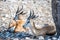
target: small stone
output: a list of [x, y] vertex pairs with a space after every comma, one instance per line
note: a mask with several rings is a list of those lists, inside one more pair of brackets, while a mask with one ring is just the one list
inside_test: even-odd
[[56, 37], [52, 37], [53, 40], [57, 40], [57, 38]]
[[28, 37], [24, 38], [27, 39], [31, 39]]
[[4, 36], [8, 38], [10, 35], [9, 31], [8, 33], [7, 31], [5, 34], [4, 32]]
[[44, 40], [44, 38], [45, 37], [41, 36], [40, 35], [39, 40]]
[[6, 14], [5, 16], [8, 17], [10, 16]]
[[60, 35], [58, 39], [59, 40], [60, 40]]
[[47, 39], [50, 40], [52, 39]]
[[15, 38], [12, 40], [19, 40], [19, 38]]
[[5, 26], [5, 24], [2, 24], [2, 26]]

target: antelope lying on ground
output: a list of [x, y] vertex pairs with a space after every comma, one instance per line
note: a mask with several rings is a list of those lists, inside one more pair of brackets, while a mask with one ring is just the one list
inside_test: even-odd
[[[21, 12], [18, 10], [18, 12], [17, 13], [19, 14], [16, 17], [18, 16], [18, 19], [17, 20], [15, 19], [15, 20], [12, 20], [12, 23], [10, 24], [10, 27], [15, 27], [14, 32], [26, 32], [28, 30], [22, 26], [25, 24], [26, 20], [24, 19], [24, 16], [23, 16], [25, 13], [23, 13], [23, 11], [21, 11]], [[20, 12], [20, 13], [19, 13]]]
[[30, 13], [29, 19], [32, 26], [33, 27], [29, 27], [29, 28], [32, 32], [34, 36], [38, 36], [42, 35], [43, 36], [48, 35], [52, 35], [56, 33], [56, 27], [48, 24], [45, 24], [45, 26], [41, 28], [36, 27], [34, 20], [35, 14], [34, 16], [34, 11], [33, 14], [31, 10]]
[[26, 32], [26, 30], [23, 26], [25, 22], [23, 21], [25, 20], [18, 20], [14, 21], [13, 19], [12, 25], [11, 23], [10, 27], [15, 27], [14, 32]]
[[34, 35], [39, 36], [40, 35], [45, 36], [47, 34], [48, 35], [52, 35], [56, 33], [56, 29], [54, 28], [55, 27], [47, 24], [46, 25], [46, 26], [41, 28], [35, 27], [35, 23], [33, 22], [31, 21], [33, 20], [30, 20], [32, 27], [32, 31]]

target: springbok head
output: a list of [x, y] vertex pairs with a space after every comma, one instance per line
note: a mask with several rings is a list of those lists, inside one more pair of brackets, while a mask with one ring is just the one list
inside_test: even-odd
[[29, 17], [28, 17], [26, 22], [24, 26], [24, 27], [28, 27], [32, 25], [30, 25], [30, 20], [33, 19], [37, 18], [39, 16], [34, 15], [34, 11], [32, 10], [30, 10], [30, 12]]
[[14, 20], [24, 19], [24, 16], [22, 16], [26, 14], [27, 13], [23, 13], [23, 5], [21, 9], [19, 9], [19, 6], [16, 12], [16, 14]]

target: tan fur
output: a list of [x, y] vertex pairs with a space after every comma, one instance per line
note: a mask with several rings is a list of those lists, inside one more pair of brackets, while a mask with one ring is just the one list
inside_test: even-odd
[[23, 26], [25, 22], [22, 20], [15, 20], [17, 21], [13, 21], [11, 25], [10, 23], [10, 27], [15, 27], [14, 33], [15, 32], [26, 32], [28, 30], [23, 27]]
[[35, 23], [30, 19], [30, 22], [32, 26], [32, 32], [33, 32], [35, 36], [39, 36], [40, 35], [45, 36], [47, 34], [54, 34], [56, 31], [55, 27], [50, 25], [48, 25], [45, 27], [39, 28], [35, 27]]
[[25, 22], [22, 20], [17, 20], [17, 27], [15, 28], [15, 32], [26, 32], [26, 29], [23, 28], [23, 26]]

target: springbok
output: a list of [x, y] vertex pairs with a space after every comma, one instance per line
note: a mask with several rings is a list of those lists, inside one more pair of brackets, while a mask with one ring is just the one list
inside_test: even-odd
[[35, 15], [34, 16], [34, 11], [32, 11], [34, 10], [30, 11], [30, 16], [28, 18], [30, 21], [30, 23], [32, 27], [29, 27], [29, 28], [32, 32], [34, 36], [41, 36], [39, 35], [43, 36], [48, 35], [52, 35], [56, 33], [56, 27], [48, 24], [44, 24], [45, 26], [41, 28], [38, 28], [38, 26], [36, 27], [34, 20], [36, 19], [33, 19], [38, 17]]
[[25, 12], [24, 14], [22, 9], [20, 10], [19, 11], [19, 7], [17, 11], [16, 13], [17, 13], [14, 19], [13, 21], [12, 19], [12, 24], [11, 22], [10, 27], [15, 27], [14, 32], [26, 32], [28, 30], [22, 26], [25, 24], [26, 20], [25, 21], [23, 14], [24, 16]]

